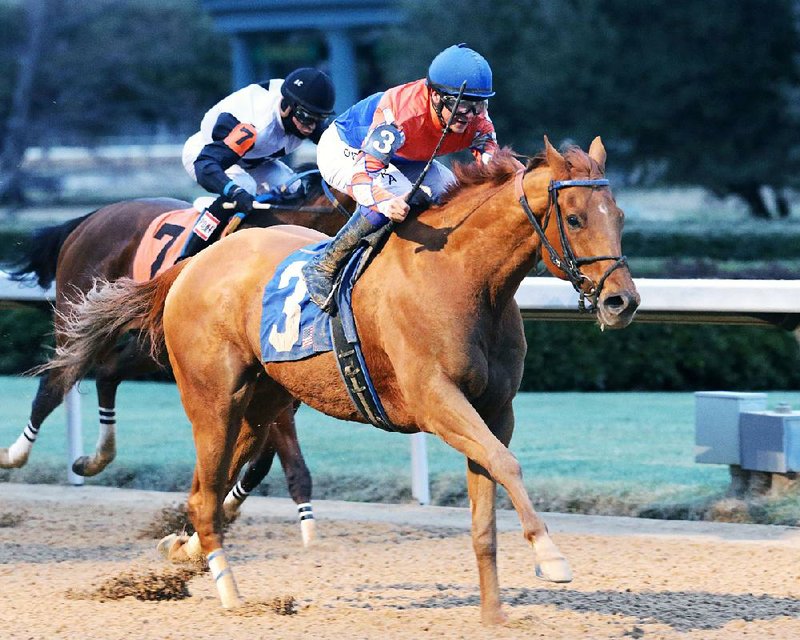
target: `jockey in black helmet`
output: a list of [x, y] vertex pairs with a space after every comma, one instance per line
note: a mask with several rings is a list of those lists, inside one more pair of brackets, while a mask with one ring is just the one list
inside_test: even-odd
[[[183, 164], [189, 174], [205, 189], [220, 196], [202, 215], [182, 254], [183, 258], [191, 256], [218, 237], [228, 219], [236, 212], [247, 215], [252, 209], [255, 196], [265, 194], [292, 179], [294, 173], [280, 158], [292, 152], [306, 139], [317, 143], [326, 125], [326, 120], [333, 112], [335, 97], [333, 84], [326, 74], [314, 68], [299, 68], [289, 74], [284, 80], [276, 79], [249, 85], [231, 94], [212, 107], [202, 119], [199, 131], [188, 139], [183, 148]], [[224, 202], [233, 202], [236, 209], [223, 209]]]

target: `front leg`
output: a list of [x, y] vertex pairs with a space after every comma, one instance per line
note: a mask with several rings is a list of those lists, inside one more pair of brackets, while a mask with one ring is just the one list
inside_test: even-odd
[[478, 569], [481, 597], [481, 621], [485, 624], [501, 624], [507, 622], [507, 616], [502, 610], [499, 594], [499, 582], [497, 569], [496, 484], [483, 467], [471, 460], [467, 460], [467, 484], [472, 520], [472, 541]]
[[[496, 573], [496, 539], [494, 491], [491, 480], [500, 483], [507, 491], [521, 522], [524, 536], [533, 546], [535, 553], [535, 572], [537, 577], [556, 582], [569, 582], [573, 578], [569, 565], [549, 536], [545, 524], [535, 511], [523, 483], [520, 465], [505, 445], [491, 431], [471, 404], [453, 383], [441, 378], [431, 383], [423, 405], [424, 411], [422, 425], [469, 458], [472, 464], [483, 469], [483, 473], [470, 471], [470, 499], [477, 500], [473, 506], [473, 538], [478, 558], [481, 586], [482, 617], [488, 621], [502, 620], [503, 614], [500, 608], [499, 588]], [[513, 425], [513, 414], [509, 406], [506, 411], [504, 421]], [[498, 429], [503, 437], [510, 438], [510, 428]]]

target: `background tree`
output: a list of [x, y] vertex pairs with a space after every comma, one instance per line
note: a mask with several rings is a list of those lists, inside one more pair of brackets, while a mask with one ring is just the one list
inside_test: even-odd
[[[26, 42], [22, 42], [11, 33], [12, 29], [4, 27], [1, 37], [11, 45], [7, 51], [11, 53], [18, 49], [18, 59], [16, 82], [5, 85], [13, 88], [3, 97], [8, 105], [5, 115], [6, 126], [0, 152], [0, 199], [18, 204], [24, 201], [21, 186], [21, 166], [26, 146], [25, 136], [28, 125], [33, 84], [41, 54], [47, 14], [47, 0], [29, 0], [24, 21], [19, 7], [7, 5], [0, 8], [6, 20], [0, 21], [5, 27], [9, 27], [15, 21], [27, 25], [28, 38]], [[2, 62], [10, 66], [10, 59]]]
[[772, 189], [776, 196], [776, 216], [789, 215], [782, 189], [794, 183], [800, 167], [794, 154], [800, 135], [797, 118], [791, 107], [792, 88], [798, 87], [798, 34], [790, 0], [743, 0], [734, 3], [712, 0], [675, 3], [664, 0], [631, 3], [620, 0], [610, 0], [604, 4], [615, 18], [615, 29], [626, 37], [618, 39], [618, 70], [624, 69], [630, 85], [626, 102], [619, 107], [618, 118], [631, 124], [631, 133], [621, 139], [630, 145], [630, 156], [664, 164], [666, 180], [676, 183], [703, 185], [718, 195], [739, 195], [756, 217], [770, 218], [770, 209], [764, 195], [764, 186]]
[[[397, 30], [384, 58], [396, 82], [422, 76], [432, 56], [443, 47], [463, 40], [483, 53], [493, 65], [497, 95], [490, 108], [501, 141], [523, 151], [540, 147], [541, 135], [586, 144], [594, 135], [601, 134], [612, 154], [614, 167], [625, 167], [631, 180], [704, 186], [718, 196], [740, 196], [755, 216], [765, 218], [771, 215], [764, 188], [773, 189], [777, 216], [788, 215], [784, 189], [797, 183], [800, 124], [791, 100], [800, 85], [796, 60], [800, 45], [792, 0], [687, 0], [678, 4], [669, 0], [559, 0], [453, 3], [437, 0], [409, 0], [415, 47], [407, 47], [408, 29]], [[398, 48], [403, 52], [402, 60], [389, 54]]]
[[[0, 58], [0, 112], [5, 131], [0, 178], [0, 199], [19, 199], [19, 176], [18, 169], [27, 145], [50, 146], [58, 144], [92, 144], [120, 136], [152, 137], [160, 132], [175, 140], [194, 131], [203, 113], [230, 90], [229, 43], [225, 37], [213, 32], [211, 23], [196, 1], [172, 0], [95, 0], [83, 3], [66, 0], [33, 0], [24, 3], [0, 2], [0, 31], [5, 43]], [[40, 31], [19, 28], [24, 22], [24, 9], [43, 27]], [[43, 22], [37, 10], [46, 6], [50, 18]], [[35, 56], [36, 43], [43, 43], [43, 55]]]

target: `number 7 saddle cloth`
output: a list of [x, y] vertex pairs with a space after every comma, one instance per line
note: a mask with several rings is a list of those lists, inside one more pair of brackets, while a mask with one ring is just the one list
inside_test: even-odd
[[133, 279], [138, 282], [145, 282], [173, 266], [180, 255], [190, 233], [200, 214], [193, 206], [187, 209], [165, 212], [152, 221], [145, 233], [135, 255], [133, 265]]

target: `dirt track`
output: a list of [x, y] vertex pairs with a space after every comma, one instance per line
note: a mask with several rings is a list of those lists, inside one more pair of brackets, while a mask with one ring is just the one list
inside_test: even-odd
[[[703, 640], [745, 638], [800, 638], [800, 530], [767, 526], [669, 522], [550, 514], [546, 517], [554, 538], [571, 561], [576, 579], [569, 585], [542, 583], [533, 576], [531, 553], [521, 536], [513, 513], [500, 513], [499, 558], [503, 599], [512, 622], [505, 628], [489, 630], [479, 625], [477, 576], [468, 532], [469, 516], [465, 509], [324, 502], [315, 503], [320, 540], [314, 549], [303, 551], [290, 500], [252, 497], [227, 537], [229, 556], [248, 606], [234, 614], [220, 609], [209, 573], [178, 572], [155, 555], [155, 540], [140, 537], [164, 507], [184, 502], [184, 495], [91, 487], [0, 484], [0, 493], [0, 638], [162, 639], [171, 638], [478, 638], [690, 638]], [[189, 598], [153, 601], [136, 599], [187, 592]]]

